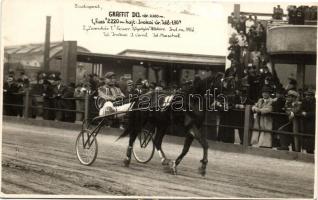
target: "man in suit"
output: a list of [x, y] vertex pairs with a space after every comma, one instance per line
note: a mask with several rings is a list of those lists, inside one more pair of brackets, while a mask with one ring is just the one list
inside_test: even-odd
[[41, 94], [43, 97], [43, 108], [44, 106], [43, 113], [43, 119], [48, 120], [54, 120], [55, 118], [55, 112], [54, 110], [46, 109], [47, 108], [55, 108], [55, 100], [53, 96], [54, 94], [54, 88], [52, 84], [51, 85], [52, 79], [51, 81], [52, 77], [47, 78], [49, 79], [44, 79], [39, 83], [43, 83], [39, 86], [41, 86], [40, 91], [41, 89]]
[[[16, 93], [18, 92], [18, 88], [16, 82], [15, 84], [14, 77], [11, 75], [9, 75], [3, 87], [3, 103], [6, 104], [15, 104], [17, 103], [16, 98], [17, 100]], [[9, 105], [5, 105], [4, 108], [4, 114], [6, 115], [13, 116], [17, 116], [17, 111], [16, 107]]]
[[234, 104], [235, 104], [234, 108], [236, 109], [233, 113], [234, 117], [233, 118], [233, 125], [241, 127], [242, 128], [238, 128], [239, 136], [240, 140], [240, 144], [243, 144], [244, 128], [244, 114], [245, 116], [244, 110], [247, 104], [248, 105], [252, 105], [253, 103], [248, 97], [248, 85], [241, 85], [240, 90], [236, 90], [236, 94], [234, 100]]
[[[288, 122], [288, 117], [285, 115], [283, 115], [285, 113], [285, 109], [284, 108], [286, 100], [285, 97], [285, 92], [284, 88], [280, 87], [276, 90], [276, 96], [273, 100], [273, 105], [272, 103], [273, 108], [273, 112], [277, 113], [277, 114], [272, 115], [273, 119], [273, 130], [279, 130], [282, 126]], [[273, 133], [273, 147], [277, 147], [281, 146], [279, 144], [278, 134]], [[282, 115], [279, 114], [278, 113], [282, 113]]]
[[16, 100], [16, 104], [20, 106], [16, 108], [17, 112], [17, 116], [19, 117], [23, 117], [23, 107], [24, 103], [25, 89], [26, 89], [23, 81], [21, 78], [19, 78], [16, 83], [17, 89], [17, 91], [15, 95]]
[[315, 113], [316, 107], [315, 102], [315, 94], [313, 90], [312, 89], [308, 89], [304, 94], [305, 94], [305, 98], [302, 102], [301, 114], [302, 116], [303, 132], [307, 134], [310, 134], [314, 137], [303, 137], [303, 143], [302, 145], [305, 150], [306, 148], [307, 153], [314, 153], [315, 141]]
[[[58, 109], [68, 109], [64, 107], [64, 98], [67, 91], [67, 87], [64, 84], [63, 85], [60, 77], [56, 76], [54, 82], [54, 90], [55, 104], [55, 108]], [[60, 121], [64, 121], [65, 119], [64, 114], [65, 116], [65, 112], [63, 111], [57, 110], [56, 112], [56, 116], [55, 120]]]
[[248, 70], [247, 81], [249, 85], [248, 93], [248, 97], [250, 98], [253, 103], [256, 103], [260, 96], [260, 88], [261, 90], [260, 83], [260, 78], [257, 74], [256, 71], [256, 67], [252, 65], [254, 64], [249, 64], [248, 66]]
[[[286, 101], [284, 108], [288, 116], [288, 118], [291, 122], [289, 125], [283, 128], [283, 131], [293, 132], [293, 121], [291, 121], [295, 118], [295, 114], [299, 114], [301, 107], [301, 105], [299, 101], [298, 102], [299, 94], [297, 91], [293, 90], [289, 90], [287, 94]], [[287, 147], [291, 144], [292, 145], [292, 149], [295, 150], [295, 144], [293, 140], [293, 136], [291, 135], [284, 134], [280, 134], [280, 148], [279, 146], [278, 150], [289, 150], [289, 147]]]
[[252, 15], [250, 14], [248, 19], [245, 21], [245, 25], [246, 29], [245, 33], [248, 33], [252, 25], [253, 26], [255, 23], [254, 19], [252, 19]]

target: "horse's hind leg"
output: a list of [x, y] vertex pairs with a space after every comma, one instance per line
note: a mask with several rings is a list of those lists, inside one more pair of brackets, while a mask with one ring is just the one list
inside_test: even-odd
[[200, 133], [198, 140], [201, 145], [203, 148], [203, 159], [199, 162], [201, 162], [201, 167], [199, 167], [199, 173], [203, 176], [205, 176], [206, 172], [206, 167], [208, 163], [208, 142], [206, 138], [206, 135], [204, 133]]
[[125, 167], [129, 167], [130, 161], [131, 161], [131, 157], [132, 153], [133, 145], [137, 137], [137, 133], [135, 131], [131, 131], [133, 132], [130, 132], [129, 137], [130, 135], [129, 140], [129, 144], [127, 148], [126, 154], [126, 158], [124, 160], [124, 165]]
[[173, 174], [176, 174], [177, 172], [177, 167], [180, 163], [184, 157], [188, 152], [192, 143], [194, 138], [193, 136], [189, 134], [185, 139], [183, 148], [181, 153], [177, 158], [176, 160], [169, 163]]

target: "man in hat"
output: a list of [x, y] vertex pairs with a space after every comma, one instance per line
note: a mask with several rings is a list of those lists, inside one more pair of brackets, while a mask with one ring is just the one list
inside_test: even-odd
[[246, 16], [245, 15], [241, 15], [239, 21], [241, 29], [242, 31], [243, 29], [243, 33], [246, 34], [245, 30], [246, 32]]
[[146, 93], [149, 92], [149, 81], [147, 79], [143, 79], [145, 80], [142, 80], [142, 93]]
[[[63, 84], [62, 83], [61, 78], [57, 76], [55, 76], [54, 83], [54, 90], [55, 104], [55, 108], [60, 109], [69, 109], [64, 106], [64, 98], [67, 91], [67, 87]], [[65, 121], [65, 113], [66, 112], [57, 110], [56, 113], [56, 120], [61, 121]]]
[[116, 74], [113, 72], [107, 72], [104, 77], [105, 79], [105, 85], [102, 86], [98, 88], [98, 96], [102, 98], [106, 101], [110, 101], [113, 102], [124, 97], [124, 95], [120, 89], [120, 88], [116, 86]]
[[[284, 106], [285, 108], [285, 101], [286, 103], [285, 94], [286, 92], [284, 88], [280, 87], [278, 88], [277, 88], [275, 97], [273, 100], [273, 105], [272, 103], [273, 108], [273, 112], [277, 113], [272, 116], [273, 118], [273, 130], [279, 130], [282, 126], [288, 122], [288, 119], [286, 115], [284, 115], [285, 111]], [[273, 133], [273, 147], [279, 147], [279, 141], [278, 134]], [[282, 114], [277, 114], [280, 113]]]
[[247, 81], [249, 85], [248, 96], [255, 104], [260, 96], [260, 88], [261, 90], [260, 83], [260, 78], [256, 73], [256, 67], [251, 64], [251, 62], [248, 66], [248, 72]]
[[249, 14], [249, 16], [247, 20], [245, 22], [245, 26], [246, 28], [245, 33], [248, 33], [251, 27], [255, 24], [255, 20], [252, 18], [252, 14]]
[[240, 88], [240, 90], [236, 90], [236, 94], [234, 100], [234, 104], [235, 104], [234, 108], [237, 110], [234, 110], [233, 115], [233, 125], [241, 127], [242, 128], [238, 128], [239, 136], [240, 140], [240, 144], [243, 144], [243, 139], [244, 131], [243, 126], [244, 128], [244, 110], [247, 104], [248, 105], [252, 105], [253, 103], [248, 97], [248, 85], [246, 84], [242, 84]]
[[276, 18], [274, 19], [282, 20], [283, 18], [283, 13], [284, 15], [283, 9], [279, 6], [281, 5], [277, 5], [276, 12]]
[[127, 97], [131, 94], [134, 94], [134, 84], [132, 80], [130, 79], [126, 81], [126, 86], [127, 84], [126, 90], [123, 91], [124, 96]]
[[[6, 104], [16, 104], [16, 93], [18, 92], [18, 88], [13, 76], [11, 75], [10, 74], [7, 78], [6, 82], [4, 83], [3, 90], [3, 103]], [[13, 116], [17, 116], [17, 111], [16, 107], [9, 105], [4, 105], [4, 114], [6, 115]]]
[[16, 81], [17, 91], [15, 95], [16, 100], [16, 104], [20, 106], [16, 108], [17, 112], [17, 116], [19, 117], [23, 117], [23, 105], [24, 99], [23, 101], [25, 90], [25, 86], [23, 80], [20, 78]]
[[240, 64], [244, 69], [244, 71], [247, 67], [249, 63], [250, 57], [250, 52], [248, 50], [248, 44], [247, 44], [243, 46], [241, 51], [240, 58]]
[[49, 79], [44, 79], [43, 83], [41, 86], [41, 94], [43, 97], [43, 108], [44, 106], [43, 113], [43, 119], [48, 120], [54, 120], [55, 118], [55, 111], [50, 109], [44, 109], [47, 108], [55, 108], [54, 90], [54, 88]]
[[21, 79], [23, 84], [25, 88], [29, 88], [30, 84], [30, 82], [28, 76], [24, 73], [26, 72], [21, 72], [20, 74], [20, 78], [18, 79]]
[[288, 77], [289, 82], [288, 83], [285, 87], [285, 89], [288, 93], [289, 90], [297, 90], [297, 81], [294, 76], [293, 74], [290, 74]]
[[313, 136], [311, 137], [306, 137], [308, 136], [303, 137], [303, 143], [302, 145], [305, 150], [306, 148], [307, 153], [313, 153], [315, 145], [314, 146], [315, 140], [315, 112], [316, 108], [315, 103], [316, 103], [314, 91], [312, 89], [308, 89], [304, 94], [305, 96], [303, 101], [302, 102], [301, 114], [303, 117], [301, 121], [302, 121], [303, 127], [303, 132], [307, 134], [311, 134]]
[[136, 82], [135, 84], [137, 93], [138, 95], [143, 94], [143, 87], [142, 80], [140, 77]]
[[[284, 108], [290, 122], [288, 125], [281, 129], [284, 131], [293, 132], [293, 119], [295, 118], [295, 114], [297, 114], [299, 113], [301, 108], [301, 104], [298, 100], [299, 95], [297, 91], [293, 90], [289, 90], [287, 93], [286, 102]], [[279, 146], [278, 150], [289, 150], [289, 145], [292, 144], [292, 149], [295, 150], [295, 144], [293, 140], [293, 135], [281, 134], [279, 135], [280, 139], [280, 148]]]

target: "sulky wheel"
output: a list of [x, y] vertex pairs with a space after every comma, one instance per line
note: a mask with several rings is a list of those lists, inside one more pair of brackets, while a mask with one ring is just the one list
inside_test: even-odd
[[133, 154], [138, 163], [145, 163], [149, 162], [152, 158], [154, 154], [155, 148], [153, 140], [153, 136], [152, 133], [148, 132], [147, 130], [143, 130], [138, 137], [138, 138], [135, 142], [133, 148]]
[[94, 162], [97, 156], [98, 150], [98, 146], [96, 138], [89, 130], [82, 130], [79, 134], [77, 138], [75, 146], [76, 150], [76, 153], [77, 157], [81, 164], [89, 166], [90, 165]]

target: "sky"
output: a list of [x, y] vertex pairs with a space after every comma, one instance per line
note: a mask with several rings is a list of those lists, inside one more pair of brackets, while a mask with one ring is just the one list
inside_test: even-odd
[[[186, 53], [214, 55], [226, 55], [226, 49], [228, 45], [227, 26], [227, 18], [233, 10], [234, 6], [232, 2], [198, 1], [193, 0], [169, 1], [164, 0], [156, 1], [142, 1], [120, 0], [115, 1], [105, 0], [73, 1], [75, 0], [30, 0], [26, 1], [16, 0], [4, 0], [2, 3], [2, 15], [3, 42], [4, 46], [44, 42], [45, 34], [45, 17], [49, 15], [52, 17], [51, 24], [51, 41], [73, 40], [77, 40], [79, 45], [88, 48], [91, 52], [102, 53], [116, 54], [126, 49], [134, 49]], [[156, 39], [150, 38], [146, 39], [134, 38], [134, 39], [106, 37], [99, 34], [88, 34], [81, 30], [83, 25], [88, 23], [92, 17], [103, 16], [111, 10], [128, 11], [139, 11], [143, 13], [157, 13], [164, 16], [169, 19], [181, 19], [183, 25], [190, 26], [195, 28], [195, 33], [191, 34], [185, 34], [181, 39]], [[273, 9], [278, 3], [247, 3], [241, 2], [241, 11], [248, 12], [262, 12], [271, 13]], [[98, 11], [89, 11], [81, 9], [74, 9], [74, 3], [83, 4], [99, 4], [105, 9]], [[279, 3], [286, 13], [286, 7], [291, 3]], [[306, 4], [292, 2], [293, 5]]]

